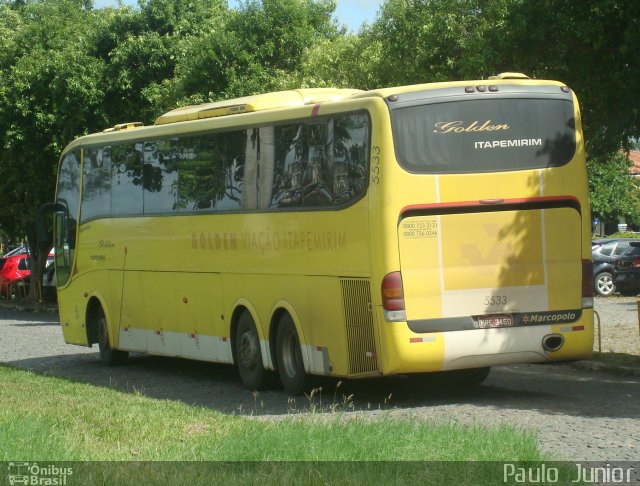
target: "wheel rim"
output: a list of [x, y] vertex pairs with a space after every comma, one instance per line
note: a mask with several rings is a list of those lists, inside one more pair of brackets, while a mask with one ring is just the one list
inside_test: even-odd
[[256, 336], [252, 331], [248, 330], [241, 335], [239, 345], [239, 359], [243, 367], [250, 370], [255, 369], [257, 362], [258, 348]]
[[596, 286], [600, 294], [604, 295], [608, 295], [613, 292], [614, 286], [612, 278], [610, 275], [601, 275], [597, 280]]
[[299, 367], [298, 352], [298, 343], [295, 335], [288, 331], [283, 341], [282, 362], [286, 376], [293, 377], [297, 375]]

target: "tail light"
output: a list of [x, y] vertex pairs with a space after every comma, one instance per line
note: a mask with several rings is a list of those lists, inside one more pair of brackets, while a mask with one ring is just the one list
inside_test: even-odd
[[631, 268], [636, 268], [640, 267], [640, 259], [636, 260], [634, 260], [631, 264]]
[[582, 259], [582, 308], [592, 308], [594, 302], [593, 298], [594, 294], [593, 279], [593, 265], [591, 260], [587, 259]]
[[381, 287], [382, 299], [383, 307], [386, 320], [391, 322], [406, 321], [406, 316], [404, 298], [404, 293], [402, 281], [402, 277], [400, 272], [393, 272], [386, 275], [383, 279]]

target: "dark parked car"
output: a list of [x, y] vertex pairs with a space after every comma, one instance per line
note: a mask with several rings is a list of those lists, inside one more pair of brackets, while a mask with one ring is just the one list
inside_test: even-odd
[[623, 295], [637, 295], [640, 291], [640, 241], [630, 243], [630, 247], [622, 256], [615, 258], [614, 271], [614, 284], [617, 290]]
[[640, 239], [630, 238], [604, 238], [592, 240], [592, 250], [594, 289], [597, 295], [604, 296], [612, 295], [616, 289], [614, 283], [614, 262], [616, 258], [624, 254], [630, 247], [631, 242], [640, 242]]

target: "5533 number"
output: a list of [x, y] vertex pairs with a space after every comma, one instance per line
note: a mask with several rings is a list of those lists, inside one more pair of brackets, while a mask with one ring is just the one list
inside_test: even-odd
[[484, 300], [484, 305], [486, 306], [501, 305], [505, 305], [508, 303], [508, 299], [506, 295], [498, 295], [494, 296], [486, 296]]

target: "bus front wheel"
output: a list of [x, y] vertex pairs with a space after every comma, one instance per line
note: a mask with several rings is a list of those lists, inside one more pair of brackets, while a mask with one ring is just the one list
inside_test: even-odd
[[267, 383], [267, 373], [263, 366], [262, 355], [260, 345], [260, 341], [253, 318], [246, 310], [239, 316], [236, 332], [235, 343], [236, 361], [243, 385], [250, 390], [259, 390], [265, 387]]
[[306, 386], [308, 377], [305, 371], [300, 342], [294, 323], [290, 315], [284, 314], [280, 320], [277, 332], [276, 343], [276, 355], [279, 377], [285, 391], [293, 395], [300, 394]]
[[110, 343], [107, 322], [102, 311], [98, 318], [98, 346], [102, 363], [108, 366], [113, 366], [123, 364], [127, 361], [128, 356], [128, 352], [114, 349], [112, 348]]

